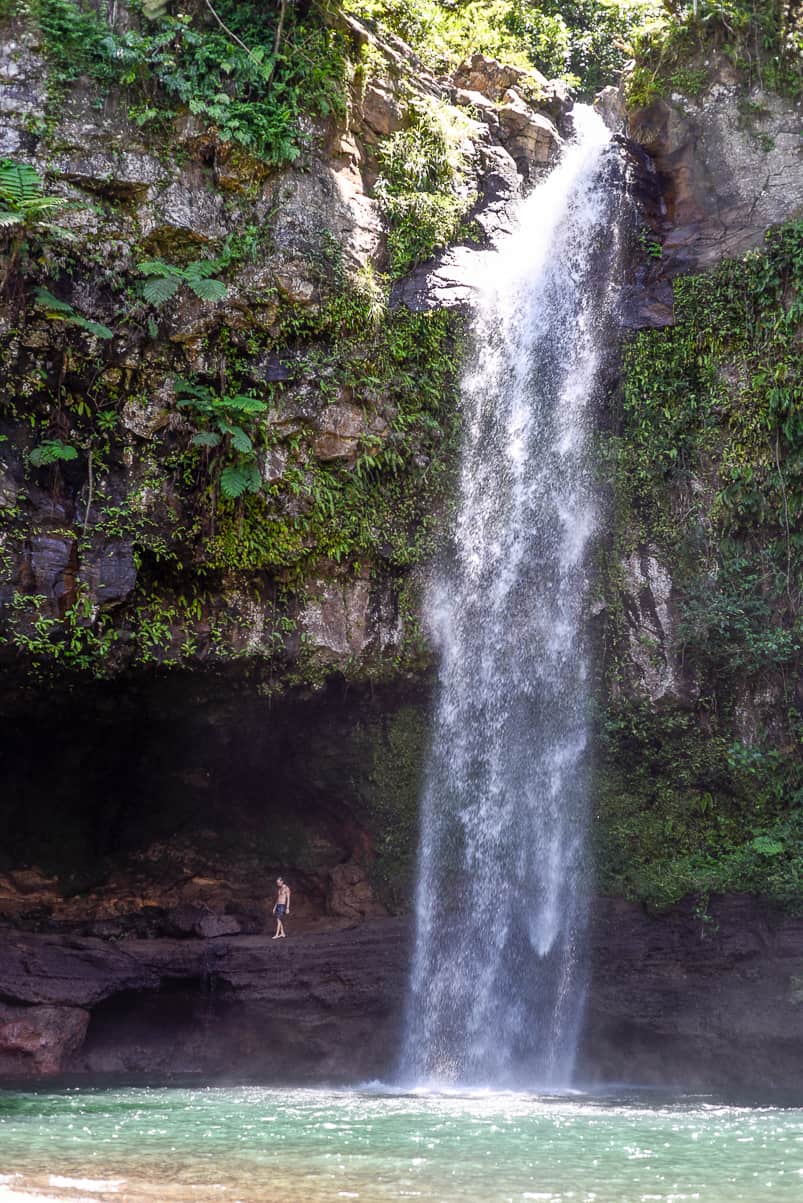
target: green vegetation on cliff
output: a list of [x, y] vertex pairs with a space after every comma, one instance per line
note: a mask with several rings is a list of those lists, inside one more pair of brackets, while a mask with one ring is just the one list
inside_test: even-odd
[[52, 104], [57, 104], [65, 91], [83, 75], [102, 87], [125, 85], [131, 98], [130, 115], [139, 125], [158, 124], [163, 128], [181, 107], [216, 129], [223, 142], [232, 142], [274, 165], [293, 161], [300, 155], [305, 119], [345, 112], [346, 42], [315, 10], [306, 19], [296, 4], [274, 8], [238, 0], [220, 0], [216, 4], [217, 22], [203, 4], [188, 4], [186, 11], [173, 11], [166, 5], [131, 4], [132, 12], [142, 19], [119, 32], [91, 7], [74, 0], [9, 0], [8, 9], [21, 19], [32, 18], [38, 26], [50, 71], [48, 82]]
[[632, 107], [643, 106], [673, 90], [691, 96], [698, 94], [705, 85], [712, 52], [720, 53], [748, 85], [797, 97], [803, 88], [803, 7], [794, 0], [667, 0], [662, 10], [634, 31], [633, 44], [635, 65], [627, 80], [628, 101]]
[[765, 251], [723, 263], [709, 275], [683, 278], [675, 283], [675, 326], [637, 335], [625, 353], [622, 430], [609, 446], [615, 471], [616, 523], [609, 569], [609, 596], [628, 594], [620, 566], [641, 547], [663, 567], [673, 583], [663, 647], [642, 634], [641, 659], [674, 677], [673, 687], [651, 702], [634, 692], [626, 606], [620, 602], [608, 616], [606, 642], [609, 700], [603, 722], [600, 809], [604, 887], [666, 904], [690, 892], [753, 890], [786, 903], [799, 902], [803, 885], [803, 699], [799, 691], [803, 661], [803, 370], [799, 348], [803, 309], [803, 222], [769, 232]]

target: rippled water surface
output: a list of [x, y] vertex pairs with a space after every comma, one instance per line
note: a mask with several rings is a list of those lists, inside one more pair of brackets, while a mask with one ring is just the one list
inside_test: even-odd
[[78, 1089], [48, 1092], [0, 1091], [0, 1202], [39, 1197], [88, 1201], [238, 1200], [242, 1203], [318, 1203], [354, 1198], [366, 1203], [411, 1199], [457, 1203], [501, 1203], [524, 1200], [546, 1203], [678, 1203], [690, 1199], [709, 1203], [781, 1203], [803, 1199], [803, 1110], [721, 1106], [694, 1099], [665, 1105], [584, 1097], [554, 1098], [513, 1094], [429, 1095], [213, 1087], [192, 1089], [174, 1088]]

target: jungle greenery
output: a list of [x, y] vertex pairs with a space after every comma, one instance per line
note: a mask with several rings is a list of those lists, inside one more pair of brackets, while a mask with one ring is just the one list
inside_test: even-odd
[[601, 859], [604, 886], [664, 905], [692, 891], [755, 890], [786, 904], [799, 904], [803, 888], [803, 716], [799, 687], [803, 653], [803, 367], [799, 351], [803, 316], [803, 222], [769, 232], [764, 250], [721, 265], [710, 274], [679, 279], [675, 286], [675, 326], [638, 335], [626, 350], [620, 433], [608, 445], [617, 515], [606, 596], [622, 598], [621, 562], [634, 550], [647, 546], [671, 574], [677, 607], [676, 647], [643, 647], [660, 668], [667, 654], [686, 685], [687, 699], [654, 705], [633, 700], [631, 628], [622, 599], [610, 608], [606, 640], [609, 701], [601, 720]]
[[141, 13], [140, 23], [118, 30], [99, 13], [79, 0], [2, 0], [5, 10], [37, 21], [48, 63], [51, 104], [55, 106], [70, 85], [84, 75], [102, 87], [125, 86], [131, 95], [130, 115], [139, 125], [162, 125], [183, 108], [217, 131], [220, 141], [232, 143], [273, 165], [296, 161], [304, 146], [303, 124], [309, 118], [345, 111], [346, 40], [322, 18], [319, 10], [298, 4], [270, 7], [239, 0], [216, 0], [217, 22], [206, 5], [189, 4], [185, 12], [169, 6], [131, 4], [133, 14]]
[[728, 59], [746, 85], [793, 96], [799, 96], [803, 88], [803, 8], [797, 0], [666, 0], [663, 14], [634, 28], [632, 40], [634, 68], [627, 77], [627, 94], [631, 106], [642, 106], [674, 90], [692, 96], [698, 94], [705, 85], [711, 52], [719, 52]]

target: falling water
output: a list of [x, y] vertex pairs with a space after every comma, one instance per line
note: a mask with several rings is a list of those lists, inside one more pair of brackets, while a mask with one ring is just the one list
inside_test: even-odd
[[409, 1081], [468, 1085], [563, 1085], [570, 1080], [583, 1004], [585, 977], [583, 949], [588, 900], [586, 754], [588, 669], [583, 637], [588, 545], [595, 523], [594, 489], [588, 462], [589, 412], [603, 359], [607, 283], [613, 262], [615, 190], [611, 185], [610, 137], [598, 115], [582, 105], [574, 109], [576, 135], [556, 168], [522, 205], [516, 229], [498, 250], [483, 257], [473, 329], [474, 357], [462, 386], [465, 430], [458, 507], [451, 553], [428, 597], [428, 613], [442, 663], [424, 802], [417, 896], [417, 939], [401, 1073]]

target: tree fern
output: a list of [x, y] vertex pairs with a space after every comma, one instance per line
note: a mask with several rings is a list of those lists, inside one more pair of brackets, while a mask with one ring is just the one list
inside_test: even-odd
[[61, 207], [66, 203], [63, 198], [43, 195], [43, 182], [36, 170], [29, 165], [5, 158], [0, 161], [0, 225], [24, 224], [30, 221], [37, 221], [42, 214]]
[[262, 482], [257, 465], [253, 462], [242, 462], [235, 465], [228, 465], [222, 471], [220, 477], [221, 492], [229, 499], [236, 499], [248, 492], [259, 492]]
[[176, 279], [162, 277], [148, 280], [142, 286], [142, 294], [147, 303], [158, 307], [173, 297], [176, 293], [180, 285], [180, 281]]
[[182, 285], [186, 286], [200, 299], [206, 301], [219, 301], [227, 295], [227, 286], [221, 281], [212, 277], [215, 271], [220, 270], [220, 260], [211, 259], [194, 261], [185, 268], [178, 267], [161, 260], [145, 260], [138, 264], [138, 270], [144, 275], [150, 277], [142, 284], [142, 294], [147, 303], [157, 306], [163, 304], [174, 296]]

